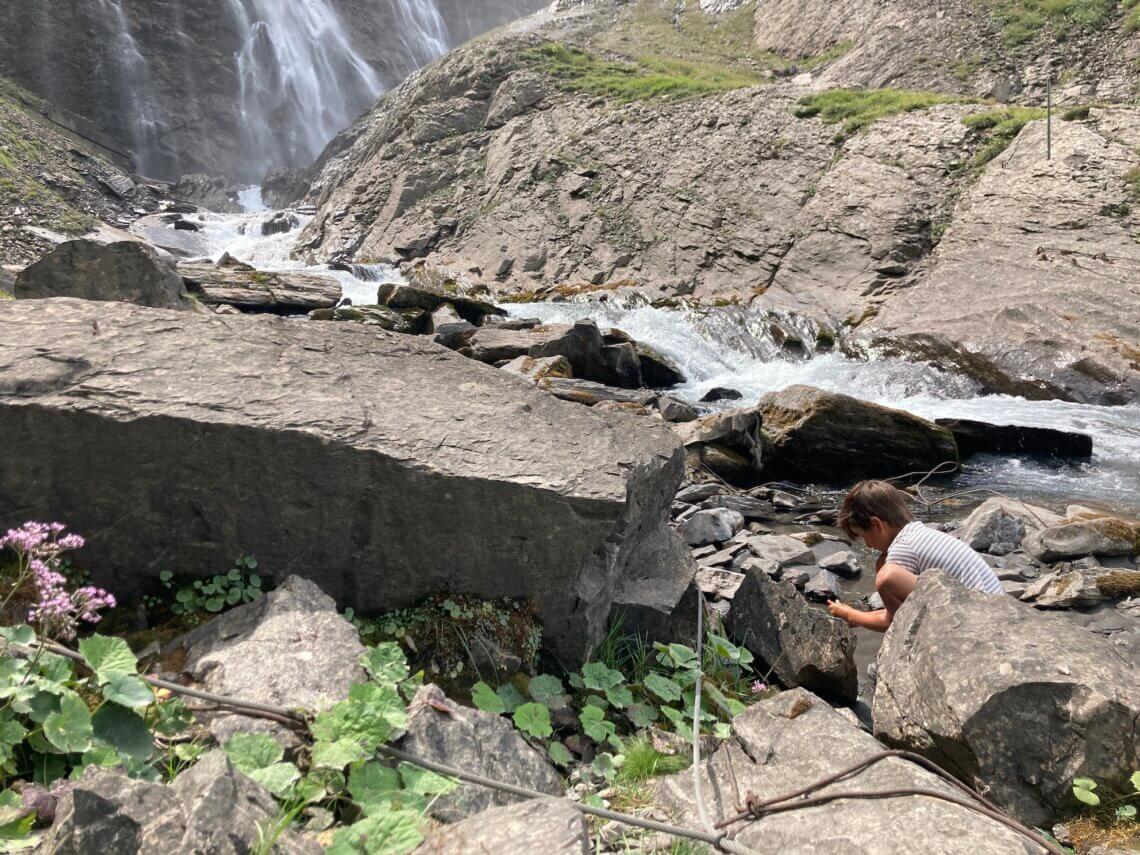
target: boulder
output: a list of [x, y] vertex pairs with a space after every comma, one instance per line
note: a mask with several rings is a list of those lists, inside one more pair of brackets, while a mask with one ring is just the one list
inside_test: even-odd
[[819, 566], [843, 578], [852, 579], [857, 578], [861, 573], [861, 568], [857, 554], [848, 550], [840, 550], [824, 556], [818, 560]]
[[651, 388], [666, 388], [682, 384], [686, 381], [685, 375], [680, 368], [671, 360], [644, 343], [633, 342], [637, 354], [643, 381], [645, 385]]
[[744, 396], [740, 392], [734, 389], [722, 387], [714, 387], [705, 393], [700, 399], [700, 403], [710, 403], [728, 400], [739, 400]]
[[378, 287], [378, 302], [395, 309], [419, 309], [432, 314], [443, 306], [450, 305], [459, 317], [475, 326], [481, 326], [488, 317], [505, 316], [505, 311], [490, 303], [472, 298], [403, 283], [384, 283]]
[[854, 701], [857, 693], [857, 673], [854, 660], [855, 636], [846, 623], [807, 603], [789, 581], [774, 582], [761, 568], [747, 567], [746, 577], [734, 596], [729, 625], [733, 637], [771, 667], [781, 684], [789, 687], [802, 686], [839, 701]]
[[1047, 509], [1004, 497], [991, 497], [972, 511], [955, 534], [973, 549], [982, 552], [990, 551], [996, 544], [1009, 543], [1020, 545], [1026, 533], [1057, 525], [1062, 518]]
[[1002, 426], [965, 419], [937, 419], [936, 423], [951, 430], [958, 448], [960, 459], [965, 459], [979, 453], [1010, 455], [1030, 455], [1085, 459], [1091, 457], [1093, 449], [1092, 437], [1084, 434], [1053, 429], [1012, 425]]
[[980, 790], [1027, 825], [1038, 825], [1074, 804], [1070, 784], [1075, 776], [1091, 777], [1107, 789], [1122, 789], [1140, 760], [1135, 734], [1140, 711], [1140, 689], [1133, 660], [1101, 637], [1073, 624], [1066, 616], [1034, 610], [1009, 597], [970, 591], [941, 573], [925, 573], [895, 616], [878, 657], [878, 682], [873, 704], [874, 734], [888, 744], [922, 753]]
[[[130, 778], [114, 770], [90, 766], [60, 800], [56, 820], [43, 842], [43, 851], [63, 855], [144, 855], [148, 853], [208, 852], [212, 855], [245, 855], [256, 848], [263, 829], [280, 814], [278, 804], [269, 792], [234, 768], [224, 753], [212, 750], [169, 786]], [[277, 839], [275, 851], [285, 855], [319, 855], [323, 848], [286, 828]]]
[[908, 413], [809, 386], [797, 385], [764, 396], [760, 402], [766, 440], [771, 444], [771, 458], [765, 461], [765, 472], [792, 479], [830, 483], [846, 483], [863, 478], [895, 476], [911, 472], [925, 472], [945, 462], [958, 463], [957, 451], [952, 433], [947, 429]]
[[729, 541], [744, 525], [744, 517], [738, 512], [723, 508], [697, 511], [681, 524], [680, 534], [685, 543], [691, 546], [698, 546]]
[[676, 398], [662, 394], [657, 400], [657, 405], [663, 419], [668, 422], [679, 423], [692, 421], [698, 418], [696, 410], [688, 404]]
[[655, 402], [656, 394], [648, 390], [620, 388], [577, 378], [566, 378], [549, 374], [538, 381], [537, 385], [560, 399], [590, 406], [609, 401], [624, 404], [634, 404], [647, 409]]
[[739, 512], [746, 521], [771, 519], [774, 509], [771, 503], [748, 495], [736, 494], [729, 494], [711, 497], [702, 502], [702, 508], [713, 508], [717, 507], [726, 508]]
[[562, 356], [537, 358], [523, 355], [514, 359], [502, 366], [502, 370], [532, 379], [536, 383], [550, 377], [569, 379], [572, 374], [572, 369], [568, 360]]
[[754, 481], [757, 473], [753, 459], [734, 450], [717, 444], [706, 444], [687, 447], [686, 460], [688, 469], [693, 473], [705, 470], [730, 483], [743, 485]]
[[98, 301], [122, 301], [155, 308], [178, 309], [189, 308], [186, 292], [172, 262], [159, 256], [154, 249], [138, 241], [122, 241], [108, 244], [82, 239], [62, 243], [38, 261], [21, 271], [16, 278], [14, 295], [18, 299], [36, 299], [56, 297], [69, 297]]
[[759, 535], [747, 538], [747, 544], [749, 548], [757, 557], [775, 562], [782, 567], [804, 564], [815, 564], [815, 555], [811, 548], [806, 546], [803, 540], [787, 535]]
[[1091, 607], [1108, 599], [1098, 585], [1097, 574], [1088, 570], [1072, 569], [1065, 571], [1057, 571], [1042, 577], [1026, 587], [1020, 595], [1022, 601], [1030, 602], [1038, 608], [1054, 608], [1061, 609]]
[[415, 855], [469, 855], [473, 853], [495, 853], [499, 855], [587, 855], [590, 851], [590, 838], [584, 815], [565, 799], [536, 799], [516, 805], [492, 808], [460, 822], [443, 826], [430, 833], [415, 851]]
[[1115, 518], [1107, 517], [1093, 520], [1064, 521], [1059, 525], [1030, 533], [1023, 542], [1026, 552], [1038, 560], [1047, 563], [1088, 556], [1126, 556], [1140, 551], [1140, 526]]
[[811, 571], [808, 579], [803, 588], [804, 594], [810, 599], [820, 602], [840, 598], [843, 593], [839, 583], [839, 577], [834, 573], [822, 568], [817, 567]]
[[315, 309], [309, 312], [310, 319], [318, 321], [332, 321], [356, 323], [368, 326], [375, 326], [393, 332], [405, 334], [416, 334], [422, 331], [423, 315], [422, 310], [409, 310], [397, 311], [384, 306], [349, 306]]
[[[448, 590], [535, 601], [547, 640], [567, 664], [576, 661], [604, 634], [614, 591], [625, 576], [651, 581], [656, 604], [678, 599], [696, 571], [688, 552], [667, 526], [667, 512], [683, 475], [683, 452], [668, 427], [645, 419], [631, 432], [627, 418], [571, 405], [421, 338], [350, 324], [303, 323], [266, 315], [222, 317], [71, 300], [0, 302], [0, 436], [5, 437], [5, 465], [0, 468], [0, 519], [64, 518], [75, 531], [93, 533], [83, 555], [97, 582], [128, 598], [168, 567], [205, 576], [241, 554], [255, 554], [266, 573], [280, 579], [294, 573], [310, 578], [341, 605], [369, 614], [409, 606], [431, 593]], [[100, 454], [59, 454], [61, 448], [99, 449]]]
[[475, 328], [472, 323], [460, 317], [454, 306], [450, 303], [444, 303], [431, 314], [431, 328], [437, 343], [453, 349], [458, 346]]
[[231, 305], [248, 312], [259, 312], [277, 314], [303, 314], [315, 309], [332, 309], [342, 297], [341, 283], [333, 277], [304, 272], [264, 272], [243, 263], [223, 260], [217, 264], [206, 262], [181, 262], [177, 269], [188, 291], [206, 305]]
[[267, 219], [261, 222], [260, 227], [260, 232], [262, 236], [269, 236], [287, 233], [298, 227], [300, 223], [296, 215], [286, 211], [278, 211]]
[[736, 453], [744, 458], [759, 473], [762, 464], [761, 415], [758, 406], [724, 411], [706, 416], [697, 420], [675, 425], [673, 429], [681, 438], [686, 447], [700, 449], [707, 446], [715, 446]]
[[217, 213], [239, 213], [243, 210], [238, 197], [241, 187], [231, 185], [225, 178], [201, 174], [188, 174], [180, 177], [170, 188], [170, 195], [175, 199]]
[[[734, 841], [755, 851], [795, 855], [818, 855], [822, 852], [880, 855], [1038, 855], [1041, 849], [1005, 826], [948, 803], [918, 796], [887, 799], [843, 799], [729, 826]], [[882, 745], [828, 704], [804, 689], [793, 689], [753, 705], [732, 720], [733, 737], [703, 763], [701, 789], [713, 824], [736, 815], [736, 795], [730, 782], [735, 778], [741, 799], [750, 792], [760, 800], [778, 797], [819, 779], [833, 775], [882, 751]], [[960, 791], [917, 764], [890, 757], [822, 792], [839, 790], [871, 792], [907, 788], [933, 789], [961, 798]], [[654, 802], [664, 807], [676, 823], [697, 827], [701, 820], [693, 795], [693, 774], [690, 769], [654, 783]]]
[[[320, 711], [347, 697], [350, 686], [368, 679], [358, 660], [364, 650], [355, 627], [338, 613], [335, 601], [309, 580], [292, 575], [268, 595], [224, 613], [172, 643], [164, 652], [164, 660], [182, 662], [181, 671], [211, 692], [291, 708], [295, 706]], [[242, 730], [268, 732], [289, 746], [296, 741], [290, 730], [271, 721], [221, 713], [202, 713], [216, 739], [221, 743]]]
[[[556, 796], [563, 795], [563, 781], [548, 760], [526, 742], [511, 722], [502, 716], [461, 706], [449, 700], [438, 686], [428, 684], [419, 689], [409, 706], [406, 733], [396, 744], [399, 749], [417, 757], [447, 764], [506, 783], [529, 788]], [[470, 784], [465, 784], [434, 801], [429, 813], [440, 821], [455, 822], [492, 807], [522, 802], [521, 797]]]

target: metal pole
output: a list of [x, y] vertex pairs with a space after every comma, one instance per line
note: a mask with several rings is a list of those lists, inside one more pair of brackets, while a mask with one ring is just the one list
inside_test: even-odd
[[1051, 86], [1051, 71], [1047, 80], [1047, 160], [1051, 160], [1051, 131], [1052, 109]]

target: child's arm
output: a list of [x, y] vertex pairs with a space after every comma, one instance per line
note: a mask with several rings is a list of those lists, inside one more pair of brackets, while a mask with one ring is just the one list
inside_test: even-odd
[[878, 632], [886, 632], [892, 621], [893, 615], [885, 609], [881, 609], [868, 612], [861, 611], [838, 601], [828, 601], [827, 605], [831, 615], [845, 620], [850, 627], [861, 627]]

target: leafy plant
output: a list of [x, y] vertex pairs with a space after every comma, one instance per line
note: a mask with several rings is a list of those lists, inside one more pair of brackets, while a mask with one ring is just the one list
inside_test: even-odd
[[[1140, 769], [1130, 775], [1130, 783], [1133, 788], [1133, 792], [1114, 798], [1109, 799], [1109, 804], [1116, 804], [1115, 818], [1119, 820], [1134, 820], [1138, 814], [1136, 805], [1122, 803], [1140, 798]], [[1073, 780], [1072, 789], [1074, 797], [1083, 804], [1094, 808], [1102, 805], [1101, 796], [1096, 792], [1098, 785], [1095, 780], [1085, 777], [1078, 777]]]
[[167, 590], [174, 592], [174, 602], [170, 610], [177, 615], [194, 615], [203, 616], [220, 613], [227, 608], [254, 601], [262, 595], [262, 578], [254, 572], [259, 565], [254, 557], [246, 555], [235, 559], [235, 566], [223, 574], [217, 574], [207, 579], [199, 579], [179, 587], [172, 573], [168, 571], [160, 572], [160, 580]]

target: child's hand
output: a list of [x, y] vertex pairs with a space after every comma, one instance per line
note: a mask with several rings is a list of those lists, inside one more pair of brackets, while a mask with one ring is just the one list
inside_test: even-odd
[[830, 614], [847, 622], [849, 626], [853, 626], [850, 616], [855, 610], [846, 604], [838, 601], [828, 600], [827, 605]]

